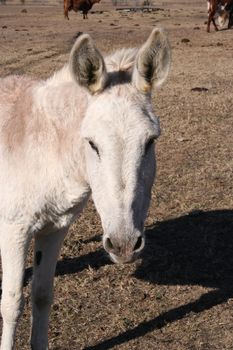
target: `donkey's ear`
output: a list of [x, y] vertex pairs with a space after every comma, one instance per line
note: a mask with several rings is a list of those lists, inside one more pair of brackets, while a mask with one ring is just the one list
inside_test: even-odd
[[105, 65], [104, 60], [102, 56], [96, 48], [91, 38], [88, 34], [82, 34], [76, 41], [71, 51], [69, 63], [71, 73], [74, 78], [78, 83], [80, 85], [86, 88], [93, 94], [99, 92], [103, 90], [105, 86], [107, 78], [107, 74]]
[[164, 82], [168, 74], [170, 66], [171, 58], [170, 47], [167, 39], [165, 34], [161, 29], [155, 28], [152, 32], [147, 40], [144, 45], [140, 48], [136, 57], [134, 69], [132, 79], [133, 83], [136, 85], [137, 89], [143, 92], [150, 92], [154, 87], [159, 86]]

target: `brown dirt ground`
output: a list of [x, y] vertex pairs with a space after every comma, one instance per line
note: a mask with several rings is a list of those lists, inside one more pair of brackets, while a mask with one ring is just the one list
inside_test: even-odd
[[[51, 350], [105, 350], [109, 349], [120, 350], [216, 350], [233, 349], [233, 191], [232, 187], [233, 149], [233, 30], [206, 33], [206, 1], [159, 1], [155, 4], [162, 9], [154, 13], [118, 13], [103, 0], [101, 5], [96, 5], [95, 10], [104, 10], [104, 13], [92, 13], [85, 22], [80, 14], [71, 13], [69, 21], [65, 21], [62, 14], [62, 6], [40, 7], [0, 5], [0, 76], [15, 73], [25, 73], [40, 78], [46, 78], [65, 63], [75, 35], [78, 31], [88, 32], [93, 36], [100, 50], [107, 52], [122, 46], [137, 46], [143, 43], [153, 26], [163, 26], [167, 31], [172, 49], [172, 69], [167, 83], [154, 95], [154, 107], [161, 120], [162, 134], [157, 144], [158, 172], [147, 222], [147, 247], [142, 259], [131, 265], [121, 266], [111, 264], [103, 250], [101, 242], [101, 227], [99, 218], [91, 202], [73, 227], [63, 246], [55, 280], [55, 298], [51, 313], [49, 336]], [[30, 328], [30, 292], [31, 258], [30, 252], [25, 281], [26, 306], [18, 328], [16, 350], [27, 350]], [[208, 89], [205, 91], [191, 91], [196, 87]]]

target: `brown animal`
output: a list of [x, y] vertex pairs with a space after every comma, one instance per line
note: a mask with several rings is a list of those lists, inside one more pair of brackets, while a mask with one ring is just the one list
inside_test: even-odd
[[83, 13], [83, 19], [87, 19], [88, 18], [87, 15], [88, 11], [92, 8], [93, 4], [98, 3], [102, 0], [64, 0], [64, 15], [69, 21], [68, 13], [69, 11], [74, 10], [75, 12], [82, 11]]
[[221, 28], [225, 23], [228, 18], [228, 30], [233, 25], [232, 21], [233, 13], [233, 0], [207, 0], [208, 17], [207, 28], [207, 32], [210, 32], [210, 25], [212, 21], [216, 31], [218, 31], [218, 28], [216, 24], [215, 20], [216, 16], [218, 18], [218, 22]]

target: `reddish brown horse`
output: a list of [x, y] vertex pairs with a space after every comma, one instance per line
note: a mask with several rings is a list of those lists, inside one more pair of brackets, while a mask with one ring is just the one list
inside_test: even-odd
[[215, 21], [216, 14], [218, 17], [218, 21], [221, 27], [222, 26], [224, 25], [227, 19], [228, 19], [228, 28], [230, 28], [233, 24], [233, 0], [207, 0], [207, 5], [209, 17], [208, 15], [207, 30], [207, 32], [210, 32], [210, 25], [212, 21], [216, 31], [218, 31], [218, 28]]
[[69, 11], [74, 10], [75, 12], [80, 11], [84, 12], [83, 13], [83, 19], [87, 19], [88, 18], [87, 15], [88, 11], [92, 8], [93, 4], [98, 3], [102, 0], [64, 0], [64, 14], [65, 18], [69, 19], [68, 14]]

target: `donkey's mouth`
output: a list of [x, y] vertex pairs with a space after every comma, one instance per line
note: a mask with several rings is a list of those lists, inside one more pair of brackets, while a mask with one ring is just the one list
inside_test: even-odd
[[123, 255], [119, 256], [120, 255], [116, 255], [113, 253], [108, 253], [111, 260], [113, 262], [117, 264], [127, 264], [132, 263], [137, 260], [140, 255], [140, 253], [133, 253], [132, 255], [128, 256]]

